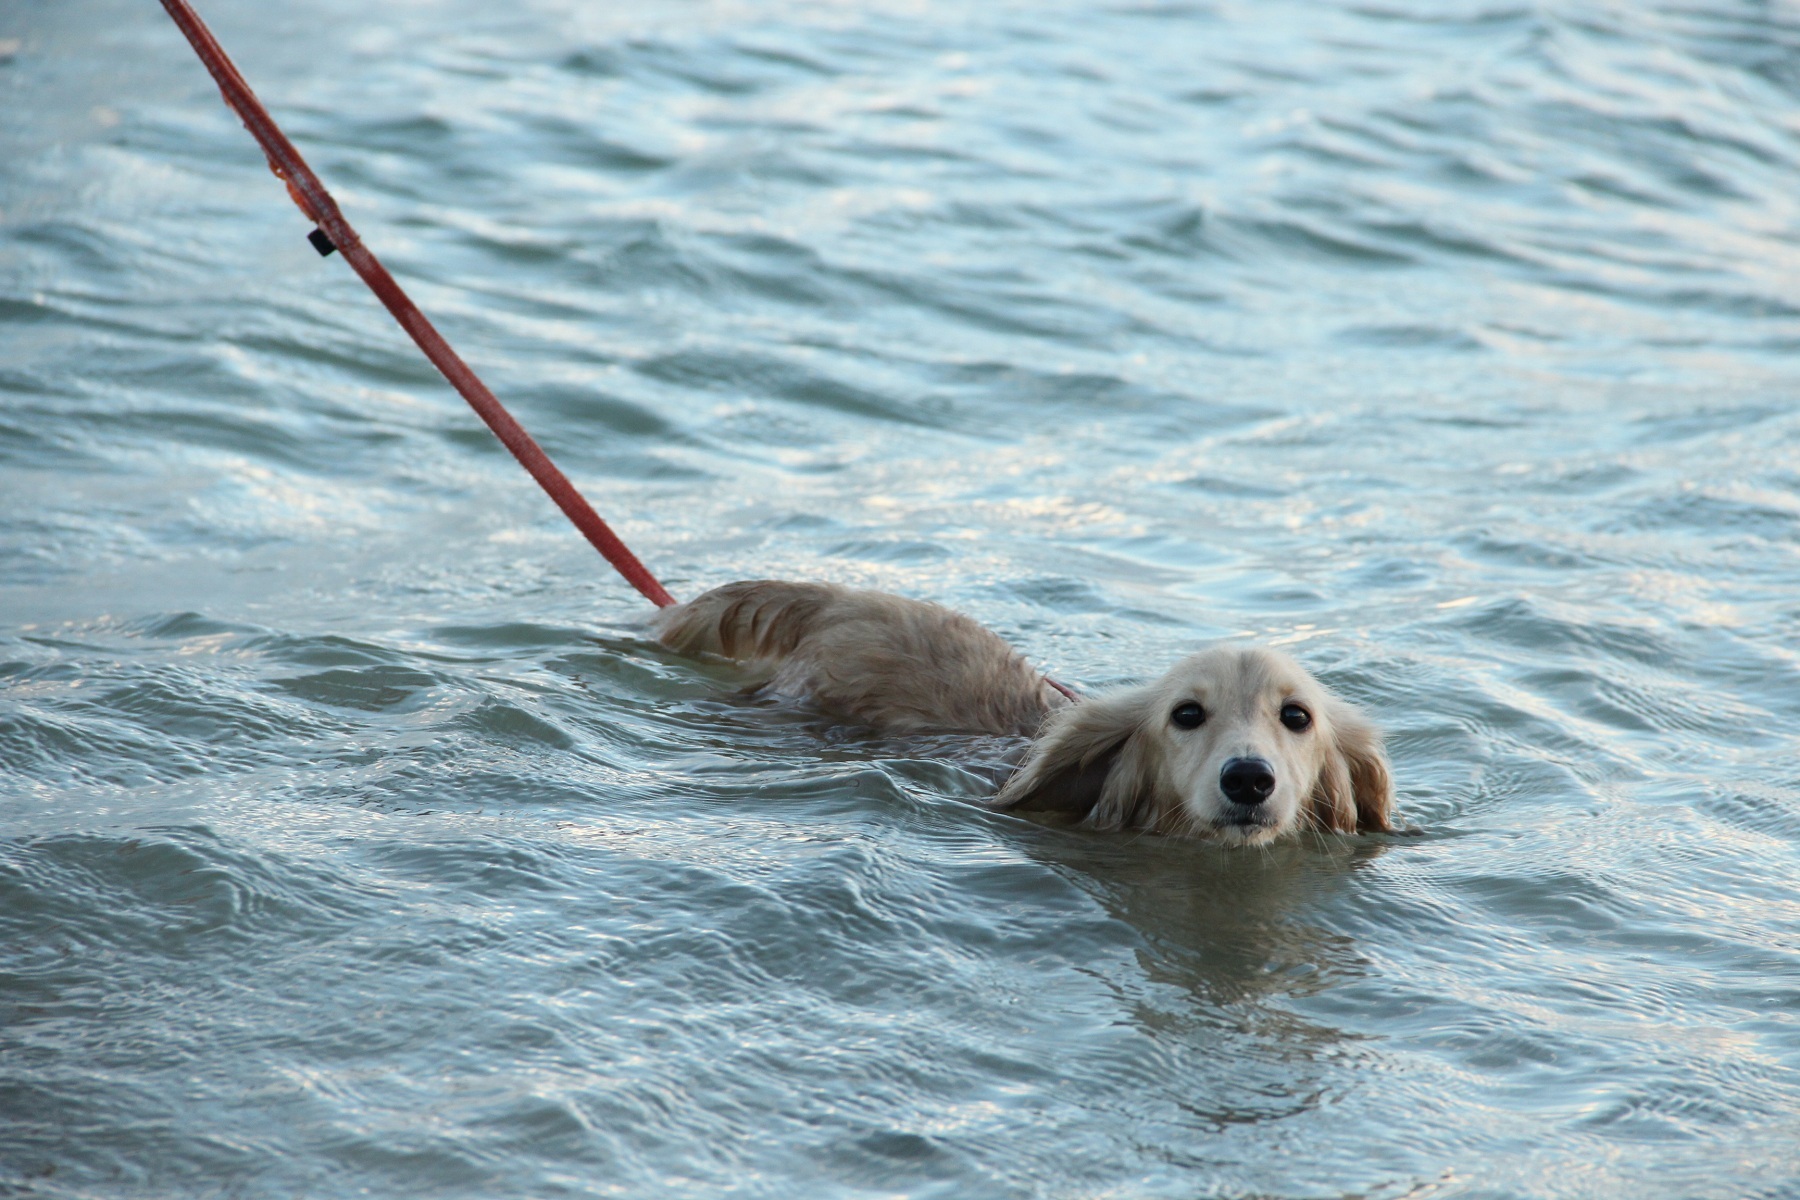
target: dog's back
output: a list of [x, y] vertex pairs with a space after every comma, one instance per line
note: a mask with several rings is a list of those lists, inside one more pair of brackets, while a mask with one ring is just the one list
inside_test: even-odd
[[827, 584], [761, 580], [726, 584], [658, 616], [659, 639], [681, 653], [711, 653], [735, 659], [769, 675], [768, 686], [784, 694], [805, 698], [827, 711], [886, 731], [958, 730], [978, 733], [1032, 735], [1048, 713], [1068, 701], [1001, 638], [963, 615], [935, 604]]

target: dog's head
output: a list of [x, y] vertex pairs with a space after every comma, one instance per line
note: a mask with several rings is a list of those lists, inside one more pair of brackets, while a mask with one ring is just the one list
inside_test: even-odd
[[1147, 828], [1166, 833], [1208, 836], [1239, 844], [1256, 844], [1304, 827], [1345, 832], [1388, 829], [1393, 787], [1379, 732], [1353, 706], [1333, 696], [1293, 659], [1271, 649], [1222, 645], [1190, 656], [1152, 684], [1095, 697], [1054, 714], [1020, 768], [1001, 790], [995, 805], [1006, 810], [1062, 812], [1102, 829]]

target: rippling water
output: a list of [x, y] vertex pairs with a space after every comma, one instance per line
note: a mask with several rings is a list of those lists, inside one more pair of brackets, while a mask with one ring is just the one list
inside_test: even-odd
[[647, 642], [644, 604], [586, 548], [302, 222], [155, 3], [0, 4], [0, 1127], [0, 1194], [58, 1196], [1420, 1197], [1800, 1195], [1800, 414], [1800, 11], [1775, 3], [1375, 0], [1359, 3], [520, 3], [207, 0], [206, 15], [389, 266], [678, 595], [746, 575], [834, 579], [954, 603], [1087, 688], [1143, 677], [1221, 635], [1283, 643], [1387, 726], [1410, 836], [1290, 842], [1264, 852], [1054, 830], [980, 809], [999, 743], [880, 740], [732, 695], [733, 678]]

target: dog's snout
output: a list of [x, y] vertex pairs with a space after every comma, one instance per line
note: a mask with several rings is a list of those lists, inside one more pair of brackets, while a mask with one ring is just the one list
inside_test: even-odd
[[1276, 786], [1276, 779], [1270, 764], [1261, 758], [1232, 758], [1224, 764], [1220, 776], [1220, 788], [1225, 797], [1236, 805], [1253, 806], [1260, 804], [1268, 798]]

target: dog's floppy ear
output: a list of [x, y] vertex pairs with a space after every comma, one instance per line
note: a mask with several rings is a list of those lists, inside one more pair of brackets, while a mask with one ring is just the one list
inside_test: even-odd
[[1001, 811], [1055, 812], [1077, 819], [1088, 817], [1107, 790], [1108, 777], [1114, 771], [1138, 727], [1143, 705], [1140, 688], [1125, 692], [1091, 698], [1057, 711], [1050, 717], [1019, 770], [1005, 783], [992, 804]]
[[1320, 828], [1344, 833], [1391, 830], [1390, 817], [1393, 806], [1393, 788], [1390, 770], [1379, 731], [1362, 713], [1348, 704], [1334, 703], [1330, 715], [1330, 738], [1324, 763], [1312, 800], [1312, 818]]

